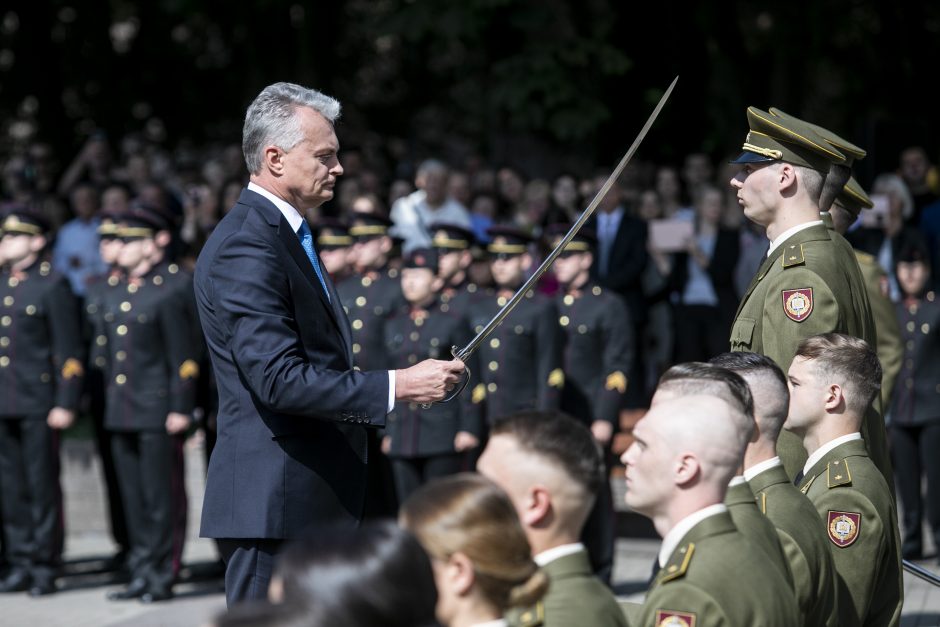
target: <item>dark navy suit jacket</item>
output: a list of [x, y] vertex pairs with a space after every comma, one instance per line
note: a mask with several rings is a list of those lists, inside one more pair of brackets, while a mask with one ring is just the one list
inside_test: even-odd
[[297, 236], [279, 210], [263, 196], [245, 189], [234, 208], [219, 222], [198, 258], [194, 280], [199, 313], [219, 389], [218, 440], [210, 460], [202, 516], [202, 537], [294, 539], [312, 525], [322, 523], [357, 524], [362, 517], [366, 486], [367, 440], [366, 426], [384, 426], [390, 385], [387, 371], [361, 372], [353, 369], [349, 324], [329, 277], [324, 275], [333, 302], [329, 301]]

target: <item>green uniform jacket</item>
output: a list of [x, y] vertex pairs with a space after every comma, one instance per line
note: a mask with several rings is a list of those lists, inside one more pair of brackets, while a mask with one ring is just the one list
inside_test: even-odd
[[894, 626], [899, 624], [903, 598], [903, 586], [900, 557], [897, 515], [892, 495], [882, 476], [869, 457], [864, 442], [855, 440], [837, 446], [813, 466], [801, 481], [801, 491], [808, 496], [822, 520], [839, 577], [841, 625]]
[[767, 562], [772, 563], [793, 587], [793, 576], [774, 525], [761, 512], [757, 505], [754, 494], [748, 484], [745, 482], [729, 486], [725, 500], [725, 504], [738, 531], [754, 544], [764, 553]]
[[543, 569], [550, 578], [550, 587], [543, 599], [535, 607], [508, 613], [507, 618], [512, 627], [571, 627], [581, 625], [596, 627], [612, 626], [627, 627], [626, 619], [611, 591], [593, 575], [586, 549], [561, 557], [546, 564]]
[[[654, 579], [642, 608], [640, 620], [634, 627], [654, 627], [685, 624], [697, 627], [737, 627], [757, 625], [764, 627], [792, 627], [800, 624], [798, 606], [790, 586], [777, 569], [768, 567], [764, 555], [735, 528], [730, 513], [721, 513], [707, 518], [696, 525], [685, 535], [665, 566]], [[571, 625], [589, 624], [584, 620]]]
[[876, 351], [882, 366], [883, 372], [881, 398], [883, 410], [889, 406], [893, 388], [902, 364], [903, 352], [900, 330], [895, 314], [895, 307], [887, 295], [888, 278], [885, 272], [872, 255], [856, 250], [855, 253], [868, 294], [872, 312], [877, 328], [877, 342]]
[[760, 509], [775, 527], [792, 573], [796, 597], [801, 611], [801, 625], [808, 627], [837, 627], [839, 623], [837, 585], [837, 577], [826, 534], [818, 522], [818, 515], [812, 503], [796, 489], [787, 476], [782, 466], [777, 466], [761, 472], [748, 482]]
[[[762, 264], [740, 303], [731, 334], [731, 351], [754, 351], [772, 358], [786, 374], [801, 339], [822, 333], [839, 332], [863, 339], [873, 347], [878, 345], [866, 289], [853, 252], [842, 237], [822, 224], [816, 224], [793, 235], [778, 246]], [[883, 420], [877, 411], [866, 413], [862, 431], [873, 460], [887, 478], [892, 476], [886, 433]], [[806, 453], [797, 437], [784, 430], [778, 439], [777, 450], [789, 477], [795, 477], [805, 463]]]

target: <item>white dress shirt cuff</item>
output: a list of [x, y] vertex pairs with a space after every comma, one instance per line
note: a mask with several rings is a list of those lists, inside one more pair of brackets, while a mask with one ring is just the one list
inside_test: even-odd
[[395, 403], [395, 395], [396, 389], [395, 370], [388, 370], [389, 382], [389, 390], [387, 406], [387, 414], [393, 411]]

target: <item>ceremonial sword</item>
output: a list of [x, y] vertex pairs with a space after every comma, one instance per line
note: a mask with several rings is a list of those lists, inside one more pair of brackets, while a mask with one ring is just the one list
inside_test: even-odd
[[[454, 358], [465, 362], [495, 330], [548, 269], [559, 255], [592, 215], [631, 159], [652, 126], [672, 92], [678, 80], [678, 75], [667, 89], [630, 147], [603, 185], [560, 242], [544, 260], [536, 270], [468, 344], [462, 348], [452, 347], [451, 353]], [[437, 402], [445, 403], [450, 401], [461, 393], [466, 387], [470, 379], [469, 369], [465, 369], [462, 381], [449, 396]], [[428, 409], [431, 404], [422, 404], [423, 408]]]

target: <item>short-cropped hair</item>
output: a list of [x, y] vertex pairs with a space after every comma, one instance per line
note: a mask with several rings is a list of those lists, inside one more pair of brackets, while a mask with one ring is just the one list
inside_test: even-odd
[[546, 459], [561, 469], [591, 496], [596, 495], [604, 480], [604, 468], [601, 450], [588, 428], [570, 416], [558, 411], [531, 411], [518, 412], [496, 420], [491, 428], [491, 435], [511, 435], [521, 449]]
[[735, 372], [719, 366], [703, 362], [687, 362], [672, 366], [661, 376], [658, 385], [676, 393], [686, 395], [703, 394], [717, 396], [753, 420], [754, 414], [753, 398], [749, 387], [745, 380]]
[[867, 410], [880, 390], [883, 372], [877, 353], [862, 339], [839, 333], [827, 333], [810, 337], [800, 341], [795, 355], [813, 362], [818, 372], [834, 383], [838, 383], [844, 390], [847, 407], [861, 415]]

